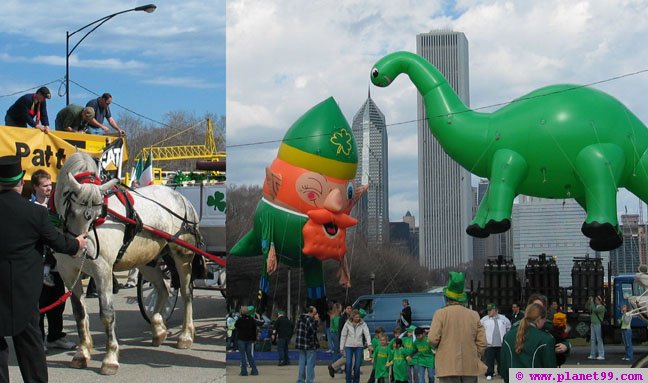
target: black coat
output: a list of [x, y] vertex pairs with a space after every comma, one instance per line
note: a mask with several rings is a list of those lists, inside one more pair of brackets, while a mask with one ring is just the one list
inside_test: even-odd
[[0, 192], [0, 232], [2, 236], [0, 243], [0, 336], [12, 336], [21, 333], [25, 328], [27, 323], [38, 313], [39, 299], [42, 287], [43, 273], [43, 245], [47, 245], [56, 251], [69, 254], [75, 254], [78, 250], [78, 243], [74, 237], [64, 235], [57, 230], [49, 220], [47, 209], [28, 201], [15, 191], [9, 190]]
[[[18, 99], [7, 111], [7, 115], [11, 117], [15, 122], [19, 123], [21, 127], [25, 127], [28, 125], [32, 127], [36, 126], [35, 118], [36, 110], [33, 115], [30, 112], [34, 103], [34, 94], [25, 94]], [[49, 121], [47, 111], [47, 104], [45, 100], [37, 105], [40, 112], [41, 125], [49, 126]]]

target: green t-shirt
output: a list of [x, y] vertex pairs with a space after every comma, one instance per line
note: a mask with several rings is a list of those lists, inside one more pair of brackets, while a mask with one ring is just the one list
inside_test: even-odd
[[375, 377], [376, 379], [390, 376], [389, 375], [389, 370], [386, 366], [387, 361], [388, 362], [392, 352], [388, 345], [385, 346], [379, 345], [374, 348], [373, 356], [374, 362]]
[[[405, 350], [406, 354], [407, 355], [411, 355], [414, 351], [414, 347], [412, 338], [407, 336], [402, 337], [403, 349]], [[408, 363], [409, 365], [413, 365], [413, 361], [409, 361]]]
[[331, 332], [336, 333], [340, 332], [339, 331], [340, 316], [338, 314], [331, 319], [331, 324], [330, 326]]
[[392, 369], [395, 380], [400, 381], [408, 381], [409, 366], [406, 358], [408, 354], [406, 350], [402, 348], [394, 348], [392, 351], [392, 355], [390, 359], [393, 363]]
[[371, 345], [374, 350], [379, 346], [380, 346], [380, 339], [378, 337], [374, 336], [371, 341]]
[[429, 343], [427, 338], [420, 340], [418, 339], [414, 341], [414, 346], [416, 353], [412, 357], [412, 361], [414, 365], [422, 366], [429, 368], [434, 368], [435, 364], [435, 357], [433, 352], [432, 347]]

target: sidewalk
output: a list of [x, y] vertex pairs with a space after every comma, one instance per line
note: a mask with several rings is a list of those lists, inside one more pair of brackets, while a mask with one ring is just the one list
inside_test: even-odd
[[[255, 353], [259, 372], [259, 376], [239, 376], [240, 370], [240, 357], [238, 353], [228, 353], [226, 371], [227, 383], [294, 383], [297, 379], [297, 351], [290, 350], [291, 366], [277, 366], [277, 355], [276, 351]], [[622, 361], [623, 353], [623, 345], [606, 345], [606, 361], [588, 360], [589, 346], [580, 346], [574, 347], [567, 363], [563, 368], [588, 368], [595, 367], [626, 368], [630, 367], [631, 363]], [[317, 352], [317, 364], [315, 370], [315, 382], [342, 382], [346, 380], [344, 374], [336, 374], [334, 378], [330, 378], [327, 366], [331, 359], [330, 355], [323, 352]], [[371, 365], [366, 362], [361, 368], [361, 375], [360, 382], [363, 383], [367, 381], [371, 372]], [[648, 351], [648, 346], [634, 346], [635, 356]], [[495, 376], [491, 382], [502, 383], [503, 379], [499, 376]], [[479, 383], [488, 383], [484, 376], [479, 378]]]

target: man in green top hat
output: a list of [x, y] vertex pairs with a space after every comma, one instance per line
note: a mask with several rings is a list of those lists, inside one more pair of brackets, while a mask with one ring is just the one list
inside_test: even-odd
[[356, 220], [348, 215], [355, 203], [366, 190], [366, 186], [356, 188], [353, 183], [357, 167], [357, 147], [350, 127], [334, 98], [328, 98], [312, 108], [296, 121], [287, 132], [280, 146], [277, 157], [266, 170], [263, 197], [256, 207], [253, 228], [231, 250], [230, 254], [237, 256], [252, 256], [263, 255], [265, 260], [259, 287], [259, 300], [258, 311], [263, 313], [269, 289], [269, 275], [277, 269], [279, 261], [291, 267], [301, 267], [304, 271], [308, 300], [307, 304], [317, 307], [319, 312], [327, 312], [322, 261], [329, 259], [337, 260], [341, 265], [338, 273], [340, 284], [346, 287], [350, 286], [350, 276], [344, 256], [346, 252], [345, 229], [356, 224]]
[[478, 313], [465, 307], [463, 303], [467, 300], [467, 295], [464, 290], [465, 280], [464, 274], [460, 272], [450, 272], [447, 286], [443, 291], [446, 298], [446, 306], [436, 311], [433, 318], [428, 338], [431, 345], [437, 347], [435, 372], [441, 383], [460, 381], [477, 383], [478, 376], [485, 373], [485, 365], [481, 362], [481, 358], [487, 345], [485, 333], [479, 317]]

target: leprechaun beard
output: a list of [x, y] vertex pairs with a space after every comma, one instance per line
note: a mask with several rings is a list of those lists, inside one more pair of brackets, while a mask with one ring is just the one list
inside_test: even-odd
[[316, 209], [308, 212], [309, 219], [304, 226], [302, 231], [304, 242], [303, 253], [314, 257], [320, 260], [334, 259], [340, 261], [346, 252], [346, 228], [353, 226], [357, 224], [357, 220], [344, 213], [335, 213], [325, 209]]

